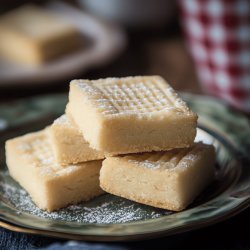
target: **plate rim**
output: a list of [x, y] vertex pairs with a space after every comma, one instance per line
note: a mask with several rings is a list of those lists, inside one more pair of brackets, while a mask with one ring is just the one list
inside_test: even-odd
[[7, 222], [1, 219], [0, 222], [0, 226], [8, 230], [20, 233], [24, 233], [49, 237], [53, 237], [63, 239], [79, 240], [90, 241], [105, 242], [109, 242], [138, 241], [146, 238], [149, 239], [153, 239], [158, 238], [164, 236], [164, 237], [171, 236], [191, 231], [193, 231], [210, 226], [211, 226], [224, 221], [236, 215], [250, 207], [250, 197], [239, 206], [238, 206], [231, 210], [227, 213], [222, 216], [218, 216], [218, 218], [214, 218], [211, 222], [207, 221], [202, 223], [195, 226], [191, 224], [186, 226], [182, 228], [175, 228], [154, 232], [150, 232], [141, 234], [121, 235], [117, 236], [113, 235], [105, 236], [101, 235], [95, 235], [73, 234], [67, 233], [47, 230], [37, 229], [32, 228], [23, 226], [13, 223]]

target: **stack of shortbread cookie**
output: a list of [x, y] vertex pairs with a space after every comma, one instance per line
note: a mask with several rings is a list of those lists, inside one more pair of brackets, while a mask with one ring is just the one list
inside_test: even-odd
[[54, 121], [52, 125], [44, 130], [19, 137], [6, 142], [6, 153], [7, 163], [11, 176], [27, 190], [38, 207], [51, 211], [59, 209], [70, 204], [88, 200], [101, 194], [105, 191], [137, 202], [161, 208], [177, 211], [185, 209], [213, 178], [214, 174], [215, 151], [213, 146], [194, 142], [197, 124], [197, 115], [191, 111], [170, 86], [160, 76], [139, 76], [137, 77], [111, 78], [96, 80], [73, 80], [70, 85], [69, 100], [65, 114]]

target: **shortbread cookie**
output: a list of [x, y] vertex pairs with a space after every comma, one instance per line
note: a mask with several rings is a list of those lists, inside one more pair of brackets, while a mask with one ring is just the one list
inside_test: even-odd
[[76, 165], [70, 165], [63, 168], [59, 165], [55, 163], [51, 148], [47, 136], [47, 132], [43, 131], [29, 134], [6, 141], [6, 154], [7, 164], [10, 174], [31, 196], [34, 202], [39, 208], [50, 211], [57, 210], [70, 204], [74, 204], [79, 202], [88, 200], [103, 193], [103, 192], [99, 186], [99, 172], [101, 167], [102, 161], [93, 161]]
[[0, 17], [0, 53], [11, 60], [31, 64], [39, 64], [55, 58], [81, 46], [82, 40], [80, 33], [76, 29], [75, 27], [68, 23], [58, 16], [47, 10], [33, 5], [25, 5], [14, 10]]
[[103, 189], [108, 192], [137, 202], [156, 207], [175, 211], [179, 211], [185, 209], [214, 177], [215, 167], [215, 151], [213, 146], [200, 143], [196, 143], [191, 148], [183, 149], [177, 149], [167, 152], [145, 153], [126, 156], [114, 157], [109, 157], [104, 160], [100, 175], [100, 184]]
[[62, 165], [74, 164], [93, 160], [104, 159], [104, 154], [101, 152], [94, 149], [90, 148], [89, 144], [84, 138], [82, 134], [72, 121], [65, 115], [62, 116], [55, 120], [52, 125], [47, 129], [48, 133], [51, 143], [52, 148], [57, 162]]
[[193, 144], [196, 133], [197, 115], [191, 111], [168, 84], [159, 76], [111, 78], [89, 81], [91, 80], [73, 80], [70, 85], [69, 102], [66, 111], [74, 121], [82, 132], [92, 148], [105, 152], [105, 154], [113, 155], [129, 153], [157, 151], [168, 150], [174, 148], [179, 148], [188, 147]]

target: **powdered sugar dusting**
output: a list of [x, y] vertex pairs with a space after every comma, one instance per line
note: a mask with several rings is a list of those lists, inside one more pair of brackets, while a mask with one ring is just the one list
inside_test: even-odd
[[129, 77], [125, 78], [110, 78], [89, 82], [79, 81], [75, 84], [86, 94], [87, 99], [91, 101], [102, 114], [109, 115], [118, 115], [133, 114], [142, 117], [150, 117], [154, 111], [168, 111], [181, 113], [188, 110], [185, 103], [181, 100], [169, 85], [162, 83], [162, 80], [156, 77]]
[[152, 153], [147, 153], [133, 154], [126, 156], [122, 157], [129, 163], [135, 164], [140, 167], [143, 167], [154, 170], [160, 169], [161, 170], [172, 170], [179, 166], [179, 162], [187, 162], [188, 160], [187, 166], [192, 166], [194, 163], [196, 159], [200, 154], [199, 151], [200, 151], [204, 148], [203, 144], [197, 143], [192, 146], [193, 147], [181, 149], [173, 149], [169, 151], [156, 152]]
[[61, 116], [54, 121], [54, 124], [63, 125], [70, 126], [73, 124], [71, 124], [69, 119], [68, 118], [66, 114], [65, 114]]
[[38, 208], [32, 201], [30, 197], [25, 190], [24, 190], [12, 180], [7, 171], [0, 174], [0, 195], [3, 201], [17, 209], [18, 211], [34, 215], [40, 217], [55, 220], [67, 221], [83, 223], [96, 223], [100, 224], [123, 223], [141, 220], [158, 218], [172, 212], [143, 205], [118, 197], [112, 195], [106, 194], [96, 198], [88, 202], [85, 202], [77, 205], [73, 205], [55, 212], [49, 213]]
[[82, 166], [78, 165], [70, 165], [62, 168], [55, 160], [51, 147], [47, 134], [46, 134], [45, 130], [27, 135], [21, 139], [19, 139], [17, 143], [17, 147], [20, 151], [22, 157], [28, 160], [30, 165], [34, 166], [39, 167], [41, 175], [54, 175], [73, 172]]
[[146, 160], [142, 161], [134, 160], [128, 160], [129, 163], [133, 163], [139, 165], [137, 166], [141, 166], [151, 169], [158, 169], [163, 165], [159, 162], [154, 162]]

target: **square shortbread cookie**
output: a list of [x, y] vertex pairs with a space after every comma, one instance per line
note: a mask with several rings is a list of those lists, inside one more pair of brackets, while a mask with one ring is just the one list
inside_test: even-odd
[[87, 80], [73, 80], [70, 85], [69, 102], [66, 109], [67, 114], [71, 117], [82, 132], [92, 148], [105, 152], [106, 155], [112, 155], [141, 152], [158, 151], [187, 147], [193, 144], [196, 133], [197, 119], [197, 115], [191, 111], [170, 86], [159, 76], [113, 78], [109, 78], [91, 81]]
[[10, 174], [31, 196], [33, 201], [39, 208], [51, 211], [57, 210], [70, 204], [74, 204], [79, 202], [88, 200], [103, 193], [103, 191], [99, 186], [99, 172], [103, 161], [93, 161], [76, 165], [70, 165], [63, 168], [59, 165], [55, 163], [51, 148], [47, 136], [47, 132], [42, 131], [40, 132], [32, 133], [6, 141], [6, 158], [7, 164]]
[[65, 21], [55, 14], [43, 8], [32, 5], [25, 5], [7, 13], [0, 18], [0, 54], [8, 59], [24, 63], [35, 64], [39, 64], [55, 58], [81, 46], [83, 40], [82, 39], [80, 34], [75, 27]]
[[62, 165], [74, 164], [93, 160], [104, 159], [104, 154], [101, 152], [96, 150], [89, 147], [89, 143], [85, 140], [82, 134], [72, 121], [64, 114], [53, 122], [53, 124], [47, 129], [48, 133], [51, 143], [52, 148], [57, 162]]
[[160, 208], [178, 211], [185, 209], [209, 183], [213, 179], [215, 170], [215, 151], [213, 146], [200, 143], [198, 143], [187, 149], [175, 149], [171, 151], [151, 153], [145, 153], [125, 156], [113, 157], [109, 157], [103, 161], [103, 165], [100, 174], [100, 184], [103, 189], [108, 192], [140, 203]]

